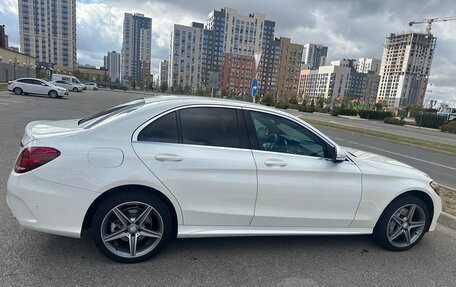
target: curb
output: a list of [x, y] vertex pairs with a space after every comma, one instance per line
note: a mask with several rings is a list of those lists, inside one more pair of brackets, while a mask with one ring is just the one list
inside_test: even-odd
[[454, 216], [445, 212], [442, 211], [442, 212], [439, 217], [437, 222], [442, 225], [446, 227], [456, 231], [456, 216]]

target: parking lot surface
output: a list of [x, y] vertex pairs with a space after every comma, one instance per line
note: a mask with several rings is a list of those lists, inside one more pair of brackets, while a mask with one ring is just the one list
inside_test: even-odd
[[[141, 97], [141, 94], [106, 91], [87, 91], [80, 93], [71, 93], [69, 99], [53, 99], [35, 96], [17, 96], [7, 92], [0, 92], [0, 199], [0, 266], [1, 286], [133, 286], [194, 286], [198, 285], [247, 286], [454, 286], [456, 281], [456, 232], [439, 225], [435, 232], [427, 234], [420, 244], [407, 252], [395, 253], [381, 249], [367, 236], [339, 236], [220, 238], [174, 240], [160, 253], [150, 261], [139, 264], [127, 265], [115, 263], [100, 254], [86, 233], [81, 240], [44, 234], [22, 229], [11, 215], [5, 201], [7, 178], [14, 164], [25, 125], [32, 120], [80, 118], [114, 105]], [[342, 140], [344, 134], [336, 134]]]

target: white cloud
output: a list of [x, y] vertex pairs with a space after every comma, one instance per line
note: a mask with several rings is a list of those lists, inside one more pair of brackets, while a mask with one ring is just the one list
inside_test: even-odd
[[[18, 4], [17, 0], [2, 0], [2, 2], [0, 6], [0, 14], [12, 14], [17, 16], [18, 14]], [[0, 20], [2, 23], [3, 21]]]

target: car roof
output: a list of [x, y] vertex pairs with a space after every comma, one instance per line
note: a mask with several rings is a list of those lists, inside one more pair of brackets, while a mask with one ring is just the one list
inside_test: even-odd
[[277, 113], [283, 114], [289, 116], [290, 115], [279, 110], [271, 108], [261, 104], [257, 103], [252, 103], [243, 101], [226, 99], [205, 97], [192, 96], [178, 95], [157, 95], [159, 96], [145, 97], [144, 100], [146, 105], [149, 104], [161, 102], [166, 102], [170, 103], [171, 101], [175, 102], [176, 108], [177, 106], [194, 105], [220, 105], [244, 108], [250, 108], [258, 110], [268, 110]]

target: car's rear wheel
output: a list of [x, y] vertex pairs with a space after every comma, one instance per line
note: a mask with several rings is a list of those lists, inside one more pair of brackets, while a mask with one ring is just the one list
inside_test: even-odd
[[13, 89], [13, 91], [15, 95], [20, 95], [24, 92], [23, 91], [21, 88], [17, 87]]
[[73, 89], [73, 92], [78, 92], [78, 90], [75, 86]]
[[392, 202], [385, 210], [381, 216], [374, 229], [374, 238], [377, 243], [387, 249], [394, 251], [403, 251], [409, 249], [415, 245], [421, 240], [428, 229], [431, 219], [428, 207], [426, 205], [420, 198], [408, 195], [399, 198]]
[[98, 208], [94, 215], [92, 226], [92, 232], [95, 243], [99, 250], [106, 256], [116, 261], [126, 263], [134, 263], [147, 260], [157, 253], [167, 242], [171, 236], [172, 232], [172, 222], [170, 213], [165, 203], [158, 197], [146, 192], [136, 191], [130, 191], [127, 193], [120, 193], [106, 199]]
[[52, 98], [57, 98], [58, 94], [56, 91], [53, 90], [49, 92], [49, 97]]

